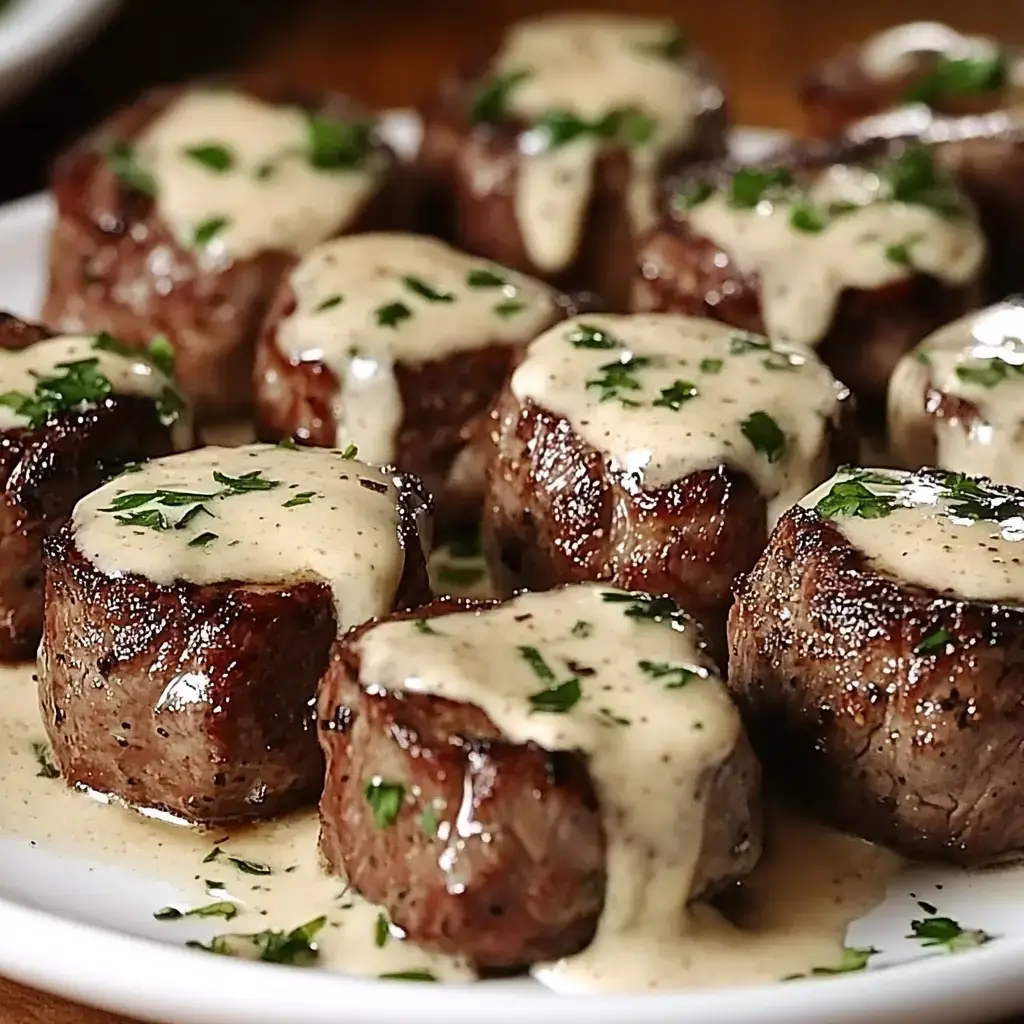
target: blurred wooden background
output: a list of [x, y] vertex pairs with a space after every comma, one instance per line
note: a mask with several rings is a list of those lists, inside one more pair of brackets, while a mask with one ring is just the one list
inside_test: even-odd
[[[415, 106], [445, 69], [471, 49], [488, 44], [512, 18], [555, 6], [671, 13], [716, 60], [728, 85], [736, 123], [800, 129], [792, 85], [806, 66], [833, 52], [844, 42], [907, 20], [944, 20], [958, 28], [1024, 42], [1024, 0], [858, 0], [852, 4], [828, 0], [709, 0], [703, 3], [662, 0], [563, 0], [559, 3], [520, 0], [125, 0], [123, 10], [105, 32], [54, 78], [1, 118], [6, 156], [0, 164], [0, 200], [44, 187], [48, 161], [72, 137], [148, 85], [230, 68], [265, 71], [308, 84], [349, 90], [373, 107]], [[0, 1024], [117, 1024], [117, 1017], [83, 1009], [0, 980]]]

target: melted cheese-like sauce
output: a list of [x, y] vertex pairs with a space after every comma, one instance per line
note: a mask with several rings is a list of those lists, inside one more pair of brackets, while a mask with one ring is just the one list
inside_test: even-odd
[[[145, 463], [137, 473], [118, 477], [81, 500], [72, 514], [76, 547], [100, 571], [111, 576], [135, 573], [164, 586], [182, 580], [205, 584], [236, 580], [251, 583], [323, 582], [331, 588], [339, 631], [391, 610], [405, 561], [400, 529], [402, 496], [392, 477], [330, 449], [290, 449], [269, 445], [249, 445], [237, 448], [206, 448]], [[119, 512], [110, 510], [126, 495], [155, 495], [161, 491], [187, 492], [208, 511], [187, 520], [183, 529], [174, 528], [195, 504], [160, 505], [158, 498]], [[235, 478], [255, 472], [276, 487], [230, 494], [214, 474]], [[120, 523], [117, 516], [155, 510], [163, 513], [170, 528], [156, 529]], [[215, 535], [207, 543], [198, 541], [205, 534]]]
[[[66, 335], [44, 340], [20, 350], [0, 350], [0, 393], [32, 396], [40, 378], [60, 377], [66, 364], [95, 359], [95, 372], [109, 380], [112, 394], [139, 397], [157, 400], [166, 389], [173, 387], [173, 381], [141, 353], [136, 357], [96, 347], [97, 339], [92, 335]], [[191, 418], [186, 410], [179, 410], [172, 425], [172, 439], [179, 450], [188, 446], [191, 438]], [[0, 430], [27, 427], [30, 419], [10, 406], [0, 404]]]
[[[656, 490], [697, 471], [725, 464], [746, 473], [758, 484], [774, 515], [791, 504], [827, 472], [827, 426], [836, 421], [845, 392], [811, 351], [747, 335], [716, 322], [672, 315], [600, 316], [579, 317], [548, 330], [533, 343], [511, 380], [513, 394], [566, 418], [583, 441], [607, 455], [626, 476], [627, 485]], [[770, 418], [785, 437], [782, 451], [760, 451], [743, 426], [758, 413]], [[614, 364], [631, 359], [649, 361], [631, 375], [637, 387], [619, 389], [616, 396], [604, 398], [605, 389], [596, 385]], [[570, 340], [580, 327], [597, 328], [622, 344], [607, 348], [578, 347]], [[697, 392], [676, 408], [656, 404], [679, 383]]]
[[[433, 694], [479, 706], [512, 742], [533, 742], [548, 750], [576, 749], [586, 756], [602, 806], [607, 838], [608, 879], [604, 908], [595, 939], [584, 953], [538, 970], [587, 985], [617, 984], [616, 961], [622, 943], [635, 939], [685, 947], [684, 909], [690, 898], [702, 842], [708, 784], [714, 772], [731, 754], [743, 729], [736, 710], [698, 645], [694, 625], [655, 623], [626, 614], [634, 607], [629, 594], [598, 584], [585, 584], [543, 594], [524, 594], [496, 608], [433, 619], [429, 634], [412, 621], [385, 623], [367, 632], [358, 643], [362, 676], [368, 685]], [[530, 697], [577, 678], [581, 697], [561, 713], [537, 711]], [[630, 979], [643, 988], [674, 981], [653, 973]], [[653, 664], [665, 669], [662, 679], [643, 668]], [[686, 683], [671, 689], [672, 669]], [[449, 869], [458, 872], [457, 853]], [[467, 828], [486, 829], [486, 821]]]
[[[550, 112], [565, 112], [592, 123], [616, 110], [633, 109], [655, 120], [652, 138], [629, 149], [633, 167], [628, 202], [636, 230], [653, 220], [657, 166], [663, 154], [688, 143], [701, 112], [721, 103], [721, 94], [713, 87], [700, 88], [691, 66], [684, 60], [658, 51], [678, 33], [670, 21], [603, 14], [557, 13], [523, 21], [511, 27], [495, 60], [494, 75], [527, 73], [508, 93], [507, 111], [531, 124]], [[528, 256], [541, 271], [553, 273], [564, 269], [575, 256], [594, 181], [595, 163], [605, 143], [588, 132], [563, 145], [549, 150], [544, 132], [534, 129], [521, 136], [515, 202], [517, 219]]]
[[[414, 365], [493, 345], [524, 345], [557, 316], [555, 293], [540, 282], [455, 250], [439, 241], [421, 236], [381, 233], [351, 236], [330, 241], [316, 248], [292, 272], [290, 282], [295, 295], [295, 308], [278, 326], [277, 343], [291, 362], [323, 362], [335, 373], [341, 383], [333, 402], [338, 448], [354, 443], [365, 461], [381, 464], [394, 460], [396, 435], [404, 411], [393, 368], [396, 362]], [[383, 315], [391, 307], [406, 315], [392, 322]]]
[[[1024, 516], [1016, 515], [999, 521], [957, 514], [961, 499], [951, 492], [948, 481], [952, 477], [940, 471], [911, 474], [894, 470], [869, 470], [845, 469], [806, 496], [799, 504], [811, 509], [832, 492], [834, 486], [854, 479], [875, 495], [889, 500], [891, 511], [870, 519], [843, 513], [829, 520], [866, 558], [871, 568], [902, 582], [934, 590], [946, 596], [981, 601], [1024, 603]], [[1024, 494], [1007, 489], [997, 491], [978, 479], [983, 505], [994, 509], [1007, 500], [1019, 504]]]
[[[1024, 487], [1024, 302], [1011, 300], [971, 314], [940, 329], [899, 362], [889, 384], [889, 430], [893, 451], [911, 469], [930, 458], [919, 458], [918, 451], [929, 451], [929, 439], [933, 435], [937, 450], [934, 464], [946, 469], [990, 477], [995, 480]], [[938, 413], [942, 394], [969, 402], [977, 414], [966, 420]]]
[[[880, 199], [880, 177], [868, 169], [836, 165], [823, 172], [809, 189], [809, 201], [826, 206], [840, 202], [853, 204], [858, 208], [834, 217], [818, 232], [801, 231], [791, 225], [792, 204], [764, 200], [751, 209], [731, 206], [725, 189], [677, 217], [685, 218], [696, 232], [720, 246], [744, 273], [759, 275], [763, 320], [769, 336], [809, 345], [820, 343], [830, 329], [839, 297], [845, 289], [873, 290], [903, 281], [920, 272], [957, 287], [970, 283], [981, 270], [985, 257], [985, 239], [972, 215], [949, 217], [929, 207]], [[908, 260], [892, 258], [893, 247], [904, 247]]]
[[[310, 141], [307, 114], [300, 107], [269, 104], [233, 90], [193, 89], [186, 92], [157, 117], [134, 144], [134, 156], [140, 167], [154, 177], [158, 211], [182, 247], [201, 249], [201, 260], [212, 265], [253, 257], [264, 251], [281, 250], [299, 255], [350, 225], [378, 185], [381, 171], [380, 159], [371, 154], [360, 167], [319, 169], [309, 161]], [[217, 170], [189, 155], [189, 150], [212, 146], [226, 148], [233, 163], [225, 170]], [[205, 244], [196, 245], [196, 230], [217, 220], [225, 223]]]

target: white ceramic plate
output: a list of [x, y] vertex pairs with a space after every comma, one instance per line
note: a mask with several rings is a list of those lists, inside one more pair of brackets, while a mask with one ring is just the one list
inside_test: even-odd
[[90, 37], [114, 10], [117, 0], [12, 0], [0, 12], [0, 104], [9, 103], [34, 84]]
[[[1024, 874], [1021, 870], [968, 874], [951, 870], [915, 869], [895, 878], [884, 902], [849, 929], [848, 944], [882, 949], [866, 972], [783, 984], [645, 996], [575, 997], [555, 995], [526, 980], [449, 986], [357, 979], [321, 971], [247, 963], [183, 949], [182, 938], [208, 938], [210, 925], [176, 926], [172, 933], [153, 918], [153, 910], [181, 896], [159, 879], [39, 848], [26, 840], [4, 837], [0, 821], [0, 973], [66, 997], [149, 1020], [178, 1024], [421, 1024], [448, 1024], [455, 1019], [497, 1024], [588, 1021], [592, 1024], [721, 1024], [743, 1021], [752, 1024], [894, 1024], [923, 1019], [932, 1024], [964, 1024], [992, 1020], [1024, 1007]], [[44, 289], [47, 237], [53, 214], [49, 197], [36, 196], [0, 209], [0, 307], [28, 316], [37, 315]], [[926, 950], [905, 937], [911, 918], [923, 916], [916, 901], [925, 900], [966, 927], [983, 929], [997, 938], [981, 948], [953, 955]], [[779, 140], [776, 133], [742, 133], [737, 140], [747, 156], [757, 155]], [[415, 144], [407, 117], [398, 119], [402, 148]]]

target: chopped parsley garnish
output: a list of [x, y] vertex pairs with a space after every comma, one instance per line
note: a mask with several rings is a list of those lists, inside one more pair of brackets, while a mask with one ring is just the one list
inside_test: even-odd
[[606, 350], [624, 347], [622, 342], [616, 337], [604, 329], [589, 324], [577, 323], [565, 336], [565, 340], [574, 347], [580, 349]]
[[205, 532], [198, 535], [188, 543], [188, 547], [205, 547], [214, 541], [218, 539], [218, 534], [210, 532]]
[[627, 726], [632, 725], [631, 720], [615, 713], [609, 707], [601, 707], [597, 710], [600, 723], [604, 725]]
[[601, 594], [602, 598], [605, 602], [627, 604], [624, 613], [627, 617], [656, 622], [668, 622], [675, 628], [682, 628], [687, 620], [685, 614], [673, 600], [666, 596], [657, 596], [639, 592], [626, 592], [608, 591]]
[[238, 915], [238, 908], [235, 903], [228, 901], [220, 901], [186, 911], [182, 911], [170, 906], [162, 908], [153, 914], [154, 918], [161, 921], [181, 919], [191, 917], [207, 918], [218, 917], [229, 921]]
[[315, 312], [323, 312], [337, 307], [343, 303], [343, 296], [339, 294], [335, 294], [326, 298], [316, 306]]
[[438, 810], [432, 802], [424, 808], [419, 821], [421, 831], [429, 838], [435, 838], [437, 834], [440, 821]]
[[701, 372], [709, 374], [716, 374], [720, 372], [724, 364], [724, 360], [717, 358], [706, 358], [702, 359], [699, 367]]
[[36, 773], [38, 777], [49, 779], [55, 779], [60, 777], [60, 772], [54, 764], [49, 746], [45, 743], [41, 742], [32, 742], [31, 748], [39, 769]]
[[57, 363], [51, 375], [35, 374], [36, 384], [34, 393], [7, 392], [0, 395], [0, 405], [13, 409], [15, 413], [26, 418], [30, 428], [35, 429], [43, 425], [50, 417], [63, 412], [95, 406], [111, 393], [112, 385], [108, 378], [98, 371], [98, 358], [89, 358], [81, 360]]
[[174, 371], [174, 351], [168, 339], [162, 335], [155, 336], [148, 346], [142, 347], [131, 345], [106, 332], [101, 332], [93, 338], [92, 349], [99, 351], [110, 352], [129, 359], [145, 361], [155, 366], [168, 376], [172, 376]]
[[889, 244], [885, 249], [885, 256], [888, 261], [897, 265], [905, 267], [912, 267], [913, 263], [908, 242]]
[[561, 683], [530, 695], [529, 700], [532, 712], [555, 713], [563, 713], [567, 712], [578, 703], [582, 695], [579, 680], [574, 677]]
[[478, 268], [470, 271], [467, 276], [467, 285], [472, 288], [485, 289], [502, 288], [506, 283], [505, 278], [491, 270], [486, 268]]
[[259, 876], [268, 876], [272, 874], [272, 870], [270, 866], [265, 863], [243, 858], [232, 856], [228, 856], [227, 860], [241, 872], [245, 874]]
[[811, 975], [830, 975], [862, 971], [866, 968], [871, 957], [881, 952], [874, 947], [845, 947], [839, 963], [833, 967], [816, 967], [811, 970]]
[[952, 642], [952, 636], [945, 628], [941, 628], [924, 637], [914, 649], [914, 653], [919, 655], [945, 648], [946, 645]]
[[304, 491], [296, 494], [281, 505], [285, 508], [291, 508], [311, 503], [312, 499], [317, 496], [317, 492], [313, 491]]
[[454, 294], [449, 292], [440, 292], [418, 277], [407, 275], [401, 278], [403, 284], [409, 290], [430, 302], [438, 302], [449, 303], [455, 300]]
[[571, 635], [581, 638], [586, 638], [592, 635], [593, 631], [593, 627], [592, 623], [582, 620], [578, 620], [571, 629]]
[[982, 945], [991, 940], [993, 936], [980, 929], [964, 930], [958, 922], [947, 917], [929, 917], [911, 922], [911, 933], [905, 937], [921, 940], [923, 947], [940, 947], [952, 952], [957, 952]]
[[367, 121], [343, 123], [321, 114], [307, 114], [307, 130], [309, 149], [309, 160], [313, 167], [320, 170], [354, 169], [364, 161], [372, 145], [373, 125]]
[[674, 665], [663, 662], [654, 662], [647, 660], [641, 660], [637, 666], [654, 680], [663, 681], [666, 689], [678, 689], [683, 687], [694, 679], [706, 678], [706, 673], [690, 667]]
[[673, 196], [672, 203], [675, 208], [684, 211], [692, 209], [702, 204], [713, 195], [716, 190], [710, 182], [704, 181], [698, 181], [682, 191], [677, 193]]
[[374, 777], [367, 782], [364, 788], [364, 795], [372, 810], [374, 825], [379, 829], [384, 829], [394, 824], [400, 812], [405, 793], [404, 785], [394, 783], [390, 783], [378, 777]]
[[776, 463], [785, 453], [787, 444], [785, 435], [772, 416], [760, 410], [752, 413], [741, 425], [741, 431], [757, 452], [763, 454], [770, 463]]
[[210, 943], [187, 942], [188, 947], [216, 954], [238, 957], [266, 962], [299, 966], [314, 963], [320, 954], [314, 939], [326, 923], [326, 916], [321, 916], [289, 932], [268, 930], [251, 934], [229, 934], [215, 937]]
[[161, 423], [166, 426], [174, 422], [185, 408], [185, 401], [174, 388], [169, 385], [162, 389], [157, 397], [155, 404], [156, 410]]
[[529, 76], [529, 71], [519, 70], [497, 76], [481, 87], [475, 95], [470, 111], [470, 120], [475, 124], [496, 122], [505, 116], [510, 94], [515, 87]]
[[220, 846], [216, 846], [203, 858], [202, 863], [210, 863], [218, 859], [222, 855], [223, 851]]
[[420, 633], [424, 635], [439, 635], [438, 631], [431, 626], [426, 618], [423, 618], [415, 620], [414, 625], [415, 629]]
[[136, 161], [134, 147], [126, 140], [116, 140], [110, 144], [106, 154], [106, 164], [110, 169], [128, 188], [151, 197], [156, 195], [157, 187], [153, 175], [139, 166]]
[[355, 459], [358, 454], [358, 449], [356, 445], [349, 443], [341, 453], [341, 458], [348, 460]]
[[730, 337], [730, 355], [741, 355], [756, 351], [771, 351], [771, 343], [765, 338], [758, 335], [746, 333], [733, 333]]
[[676, 380], [671, 386], [660, 391], [660, 397], [652, 403], [655, 407], [667, 408], [678, 412], [683, 405], [699, 395], [699, 391], [696, 385], [688, 381]]
[[652, 361], [649, 357], [635, 356], [627, 352], [616, 361], [603, 364], [598, 368], [603, 376], [587, 380], [585, 385], [587, 389], [596, 388], [601, 390], [600, 401], [618, 400], [623, 405], [629, 407], [638, 407], [640, 403], [625, 396], [623, 391], [639, 391], [641, 386], [635, 375], [637, 371], [650, 365]]
[[964, 210], [962, 197], [948, 178], [942, 175], [938, 169], [931, 151], [923, 145], [910, 145], [898, 157], [879, 166], [878, 173], [888, 185], [890, 200], [927, 207], [948, 216], [962, 214]]
[[409, 307], [400, 301], [396, 301], [377, 308], [376, 313], [376, 322], [380, 326], [395, 328], [402, 322], [412, 316], [412, 312]]
[[807, 233], [819, 233], [825, 228], [825, 220], [822, 211], [810, 202], [802, 201], [793, 204], [790, 213], [790, 224], [795, 229]]
[[493, 312], [502, 319], [508, 319], [525, 309], [526, 305], [523, 301], [514, 299], [509, 299], [496, 304], [493, 308]]
[[116, 520], [123, 525], [134, 527], [139, 527], [163, 531], [170, 528], [170, 524], [166, 516], [157, 509], [138, 511], [115, 516]]
[[390, 938], [390, 924], [387, 915], [382, 911], [378, 913], [374, 928], [374, 943], [377, 948], [382, 948], [386, 945]]
[[196, 226], [193, 236], [193, 246], [198, 248], [206, 246], [231, 223], [227, 217], [213, 217]]
[[849, 480], [838, 482], [815, 504], [815, 511], [825, 518], [854, 517], [869, 519], [885, 517], [891, 513], [895, 506], [891, 497], [877, 495], [866, 487], [860, 476]]
[[902, 101], [909, 103], [921, 103], [932, 105], [947, 97], [961, 95], [982, 95], [999, 91], [1005, 87], [1007, 80], [1007, 67], [1005, 55], [1000, 53], [988, 58], [952, 58], [940, 55], [929, 73], [909, 86], [901, 96]]
[[419, 982], [438, 982], [437, 977], [429, 971], [425, 970], [411, 970], [407, 971], [382, 973], [378, 977], [383, 980], [389, 980]]
[[280, 481], [265, 479], [259, 469], [242, 474], [237, 477], [231, 477], [219, 471], [214, 471], [213, 476], [214, 480], [227, 488], [231, 493], [245, 493], [271, 490], [280, 486]]
[[1024, 517], [1024, 503], [996, 492], [984, 489], [975, 481], [964, 474], [946, 473], [944, 479], [945, 491], [944, 495], [950, 502], [949, 513], [952, 517], [980, 521], [988, 521], [1000, 523], [1013, 518]]
[[634, 108], [617, 108], [596, 119], [590, 121], [565, 110], [551, 110], [540, 116], [535, 123], [535, 129], [545, 136], [545, 149], [555, 149], [583, 137], [594, 137], [602, 140], [615, 141], [631, 146], [642, 145], [650, 140], [656, 128], [656, 120]]
[[974, 384], [987, 388], [992, 388], [1013, 374], [1024, 376], [1024, 365], [1009, 363], [1005, 360], [998, 358], [991, 358], [986, 360], [972, 360], [956, 367], [956, 374], [958, 379], [966, 383]]
[[229, 148], [221, 144], [213, 143], [208, 143], [187, 148], [185, 152], [188, 157], [215, 173], [224, 173], [231, 170], [235, 164], [235, 156]]
[[744, 168], [734, 172], [729, 186], [728, 203], [735, 208], [751, 209], [764, 199], [775, 199], [783, 197], [792, 184], [792, 178], [790, 172], [784, 169], [759, 170], [751, 168]]

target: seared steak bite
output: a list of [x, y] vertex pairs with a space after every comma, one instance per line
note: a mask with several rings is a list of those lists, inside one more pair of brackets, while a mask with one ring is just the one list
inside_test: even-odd
[[148, 463], [139, 472], [113, 481], [81, 500], [66, 528], [47, 542], [45, 622], [40, 657], [40, 700], [57, 766], [68, 783], [109, 795], [132, 806], [160, 809], [190, 821], [220, 823], [267, 816], [317, 799], [324, 769], [315, 734], [313, 703], [334, 637], [350, 626], [430, 597], [420, 533], [425, 505], [417, 484], [380, 472], [334, 451], [251, 445], [233, 449], [209, 448]]
[[1024, 54], [1020, 49], [989, 38], [965, 35], [943, 24], [935, 22], [917, 22], [894, 26], [859, 43], [852, 44], [808, 73], [800, 88], [801, 99], [812, 135], [830, 139], [862, 118], [905, 104], [923, 104], [939, 113], [956, 115], [975, 114], [1021, 105], [1024, 100]]
[[926, 339], [898, 365], [890, 382], [888, 408], [890, 447], [898, 464], [912, 470], [924, 465], [987, 476], [1001, 482], [1024, 486], [1024, 299], [1015, 298], [963, 317]]
[[971, 205], [942, 172], [927, 147], [878, 144], [849, 149], [796, 149], [772, 162], [755, 165], [714, 164], [679, 179], [662, 222], [651, 231], [639, 249], [633, 308], [709, 316], [743, 329], [811, 346], [870, 412], [882, 408], [888, 377], [899, 358], [932, 330], [977, 304], [985, 263], [986, 245]]
[[265, 325], [257, 353], [255, 393], [259, 433], [268, 441], [290, 436], [304, 443], [340, 447], [356, 444], [361, 459], [378, 464], [393, 464], [420, 477], [435, 496], [439, 518], [458, 526], [478, 519], [486, 459], [479, 449], [487, 442], [490, 409], [519, 354], [538, 333], [566, 315], [558, 295], [544, 284], [481, 259], [463, 254], [434, 239], [404, 234], [370, 233], [333, 240], [314, 249], [285, 279]]
[[43, 615], [42, 538], [60, 528], [80, 497], [121, 470], [128, 463], [189, 446], [193, 438], [190, 418], [172, 383], [167, 354], [158, 344], [152, 351], [129, 349], [111, 336], [55, 336], [41, 326], [0, 313], [0, 636], [0, 660], [31, 659], [38, 647]]
[[204, 419], [231, 416], [250, 405], [253, 356], [258, 331], [282, 275], [295, 260], [326, 239], [345, 232], [401, 225], [394, 156], [376, 140], [373, 122], [337, 95], [299, 96], [246, 93], [222, 86], [197, 85], [153, 92], [111, 119], [58, 160], [52, 179], [59, 213], [52, 241], [46, 319], [65, 331], [108, 330], [133, 343], [144, 343], [155, 330], [167, 334], [174, 347], [184, 392]]
[[971, 865], [1019, 855], [1024, 851], [1024, 747], [1020, 738], [1024, 700], [1024, 574], [1021, 555], [1024, 491], [933, 469], [912, 474], [849, 469], [822, 485], [782, 517], [762, 558], [740, 586], [730, 616], [730, 685], [763, 761], [786, 780], [792, 789], [838, 827], [911, 856]]
[[760, 854], [759, 771], [733, 709], [690, 620], [667, 600], [586, 583], [541, 594], [523, 594], [505, 604], [444, 601], [356, 629], [338, 643], [319, 694], [320, 739], [328, 762], [322, 806], [322, 851], [328, 865], [368, 899], [381, 904], [410, 940], [439, 952], [462, 954], [482, 968], [503, 968], [569, 958], [544, 970], [579, 980], [608, 963], [617, 933], [632, 930], [642, 942], [652, 929], [668, 945], [680, 930], [687, 902], [713, 893], [750, 871]]
[[733, 579], [757, 560], [775, 516], [833, 470], [842, 444], [846, 391], [808, 349], [770, 342], [711, 321], [669, 315], [623, 316], [577, 317], [549, 330], [531, 345], [500, 400], [497, 450], [484, 507], [484, 547], [496, 582], [506, 592], [587, 580], [609, 580], [628, 588], [672, 596], [702, 622], [719, 656]]
[[424, 112], [424, 137], [419, 162], [430, 229], [464, 249], [553, 282], [563, 290], [590, 289], [604, 296], [613, 308], [624, 309], [628, 296], [633, 235], [651, 219], [659, 180], [686, 162], [723, 154], [726, 119], [723, 95], [704, 59], [689, 48], [670, 21], [605, 14], [557, 12], [513, 24], [493, 55], [448, 82]]

